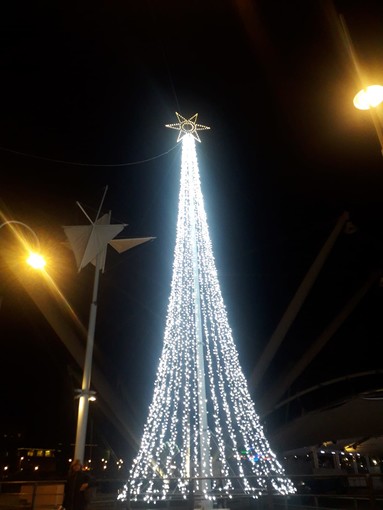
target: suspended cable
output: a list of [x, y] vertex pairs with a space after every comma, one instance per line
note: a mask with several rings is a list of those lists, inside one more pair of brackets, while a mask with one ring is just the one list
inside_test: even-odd
[[79, 166], [100, 167], [118, 167], [131, 166], [145, 163], [159, 158], [169, 153], [177, 148], [178, 144], [177, 144], [167, 151], [155, 156], [146, 159], [130, 162], [121, 163], [115, 164], [108, 164], [86, 163], [55, 159], [23, 152], [3, 147], [0, 147], [0, 150], [27, 157], [35, 159], [43, 160], [56, 163], [63, 164]]

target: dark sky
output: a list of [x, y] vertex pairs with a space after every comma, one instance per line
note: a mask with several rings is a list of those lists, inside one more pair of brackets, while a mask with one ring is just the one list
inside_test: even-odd
[[[198, 122], [210, 126], [197, 147], [208, 221], [223, 295], [245, 375], [249, 377], [262, 351], [303, 278], [343, 211], [348, 211], [357, 231], [340, 239], [268, 375], [270, 383], [305, 350], [382, 261], [383, 205], [383, 160], [370, 114], [353, 109], [352, 99], [360, 85], [340, 32], [339, 15], [343, 14], [364, 71], [376, 82], [383, 82], [383, 7], [380, 2], [360, 1], [335, 2], [218, 0], [202, 1], [141, 1], [11, 2], [1, 13], [0, 207], [7, 218], [22, 221], [35, 230], [43, 246], [52, 251], [53, 277], [82, 323], [87, 326], [94, 267], [90, 266], [77, 273], [73, 256], [63, 245], [63, 226], [88, 223], [76, 201], [94, 218], [107, 185], [103, 212], [112, 211], [112, 222], [128, 224], [124, 236], [157, 238], [120, 256], [110, 251], [100, 285], [95, 355], [110, 385], [127, 401], [126, 420], [139, 437], [152, 394], [155, 373], [161, 349], [170, 287], [177, 212], [180, 160], [177, 133], [163, 126], [176, 121], [175, 110], [188, 117], [198, 112]], [[50, 446], [57, 441], [74, 441], [77, 403], [73, 399], [77, 366], [36, 305], [3, 260], [15, 247], [15, 240], [5, 227], [0, 231], [2, 304], [0, 310], [1, 366], [1, 428], [24, 429], [27, 445]], [[381, 340], [380, 308], [383, 304], [379, 286], [375, 284], [305, 376], [296, 390], [339, 375], [382, 367], [372, 351]], [[126, 444], [97, 409], [91, 411], [99, 441], [110, 445], [119, 455], [130, 454], [132, 446]]]

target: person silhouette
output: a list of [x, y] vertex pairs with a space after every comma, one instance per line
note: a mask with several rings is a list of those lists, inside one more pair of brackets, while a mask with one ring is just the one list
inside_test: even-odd
[[68, 474], [64, 490], [63, 502], [59, 510], [86, 510], [88, 504], [88, 500], [86, 496], [86, 492], [90, 485], [90, 475], [84, 470], [81, 462], [79, 459], [75, 459], [71, 464]]

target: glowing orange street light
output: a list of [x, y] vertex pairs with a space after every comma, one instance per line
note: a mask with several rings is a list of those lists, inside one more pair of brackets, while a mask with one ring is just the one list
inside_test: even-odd
[[362, 110], [368, 110], [371, 108], [376, 108], [383, 100], [383, 86], [379, 85], [371, 85], [359, 91], [355, 96], [353, 100], [353, 103], [356, 108]]
[[41, 254], [32, 251], [27, 259], [27, 263], [32, 267], [37, 270], [45, 268], [46, 262], [44, 258]]
[[380, 112], [379, 111], [379, 106], [383, 100], [383, 86], [377, 85], [370, 85], [372, 86], [367, 86], [358, 92], [353, 99], [353, 103], [355, 107], [360, 110], [368, 110], [372, 120], [380, 145], [382, 157], [383, 155], [383, 132]]
[[347, 25], [343, 16], [339, 15], [340, 22], [345, 43], [356, 72], [356, 76], [363, 89], [358, 92], [353, 99], [354, 106], [358, 109], [363, 110], [369, 110], [370, 115], [379, 141], [382, 155], [383, 155], [383, 132], [381, 120], [377, 110], [376, 109], [383, 100], [383, 87], [379, 85], [373, 85], [367, 86], [368, 81], [366, 75], [363, 71], [358, 59]]
[[[32, 228], [28, 225], [20, 221], [16, 220], [7, 220], [0, 224], [0, 229], [5, 226], [9, 226], [27, 252], [27, 257], [26, 262], [32, 267], [37, 270], [41, 270], [45, 267], [46, 263], [44, 258], [40, 252], [40, 243], [38, 238], [36, 234]], [[16, 226], [21, 226], [27, 229], [32, 235], [34, 239], [35, 243], [37, 249], [32, 249], [30, 244], [20, 232], [20, 229]]]

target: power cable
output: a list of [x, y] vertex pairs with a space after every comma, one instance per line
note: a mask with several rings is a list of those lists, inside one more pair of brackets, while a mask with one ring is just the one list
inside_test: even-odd
[[27, 157], [56, 163], [63, 164], [79, 166], [100, 167], [120, 167], [137, 165], [145, 163], [159, 158], [169, 153], [179, 146], [177, 144], [167, 151], [158, 155], [145, 159], [132, 162], [121, 163], [115, 164], [108, 164], [86, 163], [55, 159], [23, 152], [3, 147], [0, 147], [0, 150]]

